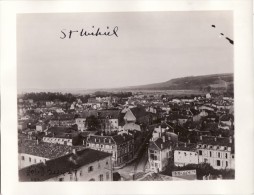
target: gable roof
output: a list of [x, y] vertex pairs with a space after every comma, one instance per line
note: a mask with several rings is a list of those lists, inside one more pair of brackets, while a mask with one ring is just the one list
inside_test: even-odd
[[58, 158], [59, 157], [65, 155], [70, 152], [73, 150], [71, 149], [80, 149], [85, 148], [82, 146], [71, 146], [56, 144], [51, 143], [39, 142], [38, 145], [36, 140], [31, 140], [24, 138], [26, 137], [20, 138], [19, 136], [18, 147], [18, 152], [28, 154], [45, 158], [50, 159]]
[[47, 161], [44, 163], [35, 164], [28, 167], [22, 168], [24, 169], [19, 170], [19, 180], [22, 181], [44, 181], [58, 176], [65, 173], [77, 170], [79, 168], [86, 165], [106, 158], [112, 155], [112, 154], [100, 151], [89, 149], [83, 149], [85, 150], [77, 151], [75, 155], [74, 153], [68, 154], [59, 158]]
[[126, 120], [130, 121], [134, 121], [138, 118], [136, 118], [131, 110], [128, 110], [125, 115], [124, 118]]
[[166, 139], [164, 143], [162, 138], [159, 138], [154, 141], [150, 141], [149, 146], [150, 149], [160, 150], [167, 149], [165, 148], [169, 149], [171, 145], [172, 147], [174, 144], [174, 142], [170, 140], [168, 140]]
[[136, 119], [140, 119], [138, 118], [148, 115], [148, 111], [147, 113], [145, 109], [146, 108], [139, 106], [135, 107], [130, 109], [133, 114], [136, 118]]
[[112, 136], [96, 135], [92, 135], [88, 137], [87, 142], [94, 143], [100, 143], [115, 144], [119, 145], [124, 143], [125, 142], [133, 139], [134, 138], [130, 135], [126, 134], [120, 134]]
[[222, 137], [208, 136], [202, 136], [202, 140], [200, 140], [199, 139], [198, 144], [203, 144], [217, 146], [217, 145], [220, 146], [225, 146], [230, 147], [232, 148], [232, 152], [234, 152], [234, 139], [232, 138], [231, 137], [232, 141], [230, 144], [230, 138], [226, 137]]

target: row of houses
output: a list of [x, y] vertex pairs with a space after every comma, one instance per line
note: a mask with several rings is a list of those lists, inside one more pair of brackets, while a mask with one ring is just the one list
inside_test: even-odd
[[167, 128], [162, 128], [160, 126], [154, 129], [153, 136], [150, 141], [148, 151], [148, 161], [150, 170], [157, 172], [160, 172], [164, 170], [170, 162], [173, 162], [175, 166], [185, 166], [189, 164], [194, 164], [207, 163], [211, 165], [214, 169], [235, 169], [234, 150], [234, 141], [232, 137], [200, 136], [197, 143], [185, 142], [180, 142], [177, 135], [173, 133]]

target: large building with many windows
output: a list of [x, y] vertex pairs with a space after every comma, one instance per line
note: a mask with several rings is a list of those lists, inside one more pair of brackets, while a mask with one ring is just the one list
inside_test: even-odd
[[224, 137], [223, 137], [201, 136], [199, 141], [197, 145], [197, 150], [199, 159], [199, 163], [209, 163], [213, 168], [218, 169], [235, 169], [234, 150], [234, 142], [232, 137], [228, 138]]
[[61, 157], [44, 162], [37, 164], [32, 165], [19, 170], [19, 177], [20, 181], [113, 181], [112, 168], [112, 163], [111, 154], [104, 152], [94, 150], [90, 149], [86, 149], [78, 151], [74, 149], [72, 153], [65, 155]]
[[133, 159], [134, 153], [134, 137], [130, 135], [126, 134], [121, 134], [123, 135], [118, 134], [120, 135], [91, 135], [87, 138], [87, 142], [86, 143], [89, 148], [101, 151], [107, 152], [112, 154], [112, 158], [113, 166], [116, 167], [124, 165], [127, 162]]
[[208, 136], [200, 136], [200, 138], [197, 144], [178, 143], [178, 145], [174, 150], [174, 164], [177, 166], [184, 166], [190, 164], [194, 164], [207, 163], [211, 165], [214, 169], [235, 169], [234, 150], [234, 143], [233, 138]]

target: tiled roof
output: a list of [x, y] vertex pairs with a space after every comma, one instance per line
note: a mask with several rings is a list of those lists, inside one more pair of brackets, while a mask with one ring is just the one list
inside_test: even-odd
[[198, 143], [199, 144], [213, 145], [224, 146], [232, 147], [233, 150], [234, 148], [234, 140], [232, 137], [232, 143], [230, 143], [230, 138], [225, 137], [221, 137], [207, 136], [202, 136], [202, 140], [199, 140]]
[[85, 147], [81, 146], [70, 146], [57, 144], [40, 142], [38, 145], [36, 140], [30, 140], [23, 137], [24, 138], [20, 138], [19, 136], [18, 147], [18, 152], [32, 155], [46, 158], [51, 159], [57, 158], [66, 154], [72, 151], [72, 149], [76, 148], [77, 149], [81, 149]]
[[143, 117], [149, 114], [147, 113], [149, 112], [146, 112], [145, 108], [140, 106], [136, 107], [130, 109], [131, 111], [137, 119], [141, 117]]
[[101, 118], [107, 118], [118, 119], [120, 114], [121, 110], [112, 110], [109, 109], [105, 110], [88, 110], [81, 113], [80, 116], [82, 118], [86, 118], [90, 116], [93, 116]]
[[[134, 138], [130, 135], [126, 134], [119, 135], [121, 134], [113, 136], [104, 136], [96, 135], [92, 135], [88, 137], [87, 142], [96, 143], [105, 143], [110, 144], [108, 143], [115, 144], [119, 145], [125, 142], [133, 139]], [[110, 139], [110, 143], [109, 141]]]
[[178, 142], [178, 145], [176, 145], [175, 150], [188, 151], [196, 151], [196, 146], [198, 145], [191, 143]]
[[141, 129], [140, 130], [140, 125], [133, 123], [128, 123], [124, 125], [124, 129], [127, 130], [136, 130], [140, 131]]
[[98, 151], [90, 149], [83, 149], [85, 150], [77, 151], [75, 155], [73, 153], [60, 157], [59, 158], [47, 161], [44, 163], [35, 164], [28, 167], [24, 168], [19, 171], [19, 177], [20, 181], [44, 181], [58, 176], [65, 173], [76, 170], [81, 167], [83, 166], [94, 162], [105, 158], [111, 156], [111, 154], [106, 152]]
[[162, 138], [159, 138], [154, 141], [150, 141], [149, 146], [149, 148], [158, 150], [162, 150], [166, 148], [171, 148], [169, 147], [174, 145], [174, 142], [170, 140], [168, 140], [166, 139], [164, 143]]
[[74, 120], [75, 119], [75, 115], [73, 114], [58, 114], [54, 116], [51, 120]]

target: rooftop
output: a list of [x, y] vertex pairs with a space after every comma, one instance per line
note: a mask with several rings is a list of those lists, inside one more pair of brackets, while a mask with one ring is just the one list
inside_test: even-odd
[[36, 140], [31, 140], [26, 137], [22, 136], [24, 137], [19, 136], [18, 145], [18, 152], [21, 153], [29, 154], [31, 155], [38, 156], [50, 159], [58, 158], [59, 157], [65, 155], [70, 152], [75, 148], [76, 149], [82, 149], [85, 147], [81, 146], [70, 146], [57, 144], [41, 142], [38, 142], [38, 145]]
[[52, 160], [47, 161], [44, 163], [40, 163], [29, 166], [19, 170], [19, 180], [22, 181], [44, 181], [53, 178], [71, 171], [74, 171], [83, 166], [105, 158], [111, 156], [111, 154], [100, 151], [89, 149], [83, 149], [85, 150], [77, 151], [76, 154], [72, 153]]

